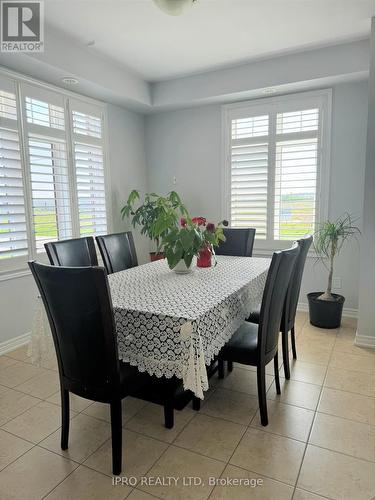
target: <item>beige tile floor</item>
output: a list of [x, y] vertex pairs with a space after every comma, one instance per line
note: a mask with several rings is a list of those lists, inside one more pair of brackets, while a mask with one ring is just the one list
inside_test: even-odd
[[[341, 329], [328, 331], [311, 327], [304, 313], [299, 313], [297, 331], [298, 360], [292, 363], [290, 381], [281, 378], [282, 395], [276, 396], [272, 367], [267, 370], [269, 425], [265, 428], [260, 425], [256, 389], [256, 374], [253, 369], [235, 365], [233, 373], [223, 380], [211, 379], [211, 389], [198, 414], [190, 408], [176, 414], [175, 429], [168, 431], [163, 426], [163, 411], [161, 407], [130, 398], [124, 401], [123, 428], [124, 477], [137, 481], [136, 485], [112, 485], [109, 413], [107, 406], [75, 397], [71, 397], [71, 429], [69, 451], [60, 450], [60, 418], [58, 378], [53, 360], [41, 368], [31, 365], [23, 347], [0, 358], [0, 499], [9, 499], [112, 499], [151, 500], [157, 498], [169, 499], [216, 500], [220, 499], [315, 500], [323, 498], [342, 500], [369, 500], [375, 498], [375, 351], [354, 347], [355, 320], [345, 318]], [[179, 478], [175, 486], [151, 485], [150, 481], [158, 476]], [[183, 476], [199, 477], [204, 484], [187, 486], [182, 480]], [[221, 479], [226, 485], [214, 485], [209, 478]], [[257, 487], [248, 485], [258, 481]]]

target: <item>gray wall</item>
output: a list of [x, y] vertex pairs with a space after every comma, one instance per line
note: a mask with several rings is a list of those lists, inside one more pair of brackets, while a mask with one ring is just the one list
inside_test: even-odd
[[111, 190], [114, 231], [132, 230], [134, 234], [138, 257], [140, 262], [146, 262], [148, 258], [149, 246], [148, 240], [132, 229], [127, 220], [122, 220], [120, 211], [132, 189], [138, 189], [144, 192], [147, 190], [147, 176], [145, 154], [145, 124], [143, 115], [111, 105], [108, 105], [108, 133], [109, 139], [110, 161]]
[[[112, 105], [108, 107], [108, 125], [111, 190], [113, 194], [112, 204], [114, 231], [121, 231], [127, 229], [128, 224], [121, 220], [119, 212], [123, 202], [126, 198], [130, 189], [134, 187], [145, 190], [146, 186], [146, 174], [144, 132], [144, 116], [139, 114]], [[0, 343], [26, 333], [30, 332], [35, 305], [36, 289], [32, 277], [29, 275], [0, 282]], [[141, 262], [146, 260], [148, 249], [148, 241], [136, 235], [136, 244]]]
[[372, 21], [370, 69], [369, 86], [368, 119], [367, 142], [367, 151], [364, 196], [363, 244], [361, 250], [360, 300], [359, 317], [357, 336], [357, 343], [363, 345], [371, 345], [375, 348], [375, 315], [374, 311], [375, 285], [375, 266], [374, 262], [375, 248], [375, 16]]
[[[218, 221], [221, 215], [221, 105], [212, 105], [155, 114], [146, 117], [146, 154], [150, 189], [161, 192], [176, 189], [182, 196], [193, 215], [203, 215]], [[336, 217], [346, 211], [358, 216], [362, 215], [363, 191], [363, 182], [365, 163], [366, 122], [367, 112], [367, 82], [362, 81], [337, 85], [333, 89], [333, 107], [330, 203], [329, 211], [330, 217]], [[342, 278], [342, 292], [346, 297], [346, 308], [357, 309], [358, 300], [359, 248], [354, 244], [344, 250], [337, 264], [335, 275]], [[321, 266], [314, 267], [313, 259], [308, 260], [301, 293], [301, 302], [306, 303], [305, 294], [309, 291], [316, 291], [324, 288], [326, 275]], [[175, 176], [177, 183], [172, 183]]]

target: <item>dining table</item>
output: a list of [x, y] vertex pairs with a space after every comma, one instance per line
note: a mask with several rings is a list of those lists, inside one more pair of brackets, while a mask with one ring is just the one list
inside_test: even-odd
[[[193, 267], [187, 274], [179, 274], [170, 269], [165, 259], [141, 265], [108, 275], [109, 286], [113, 307], [116, 328], [119, 359], [137, 367], [139, 371], [160, 377], [170, 378], [174, 376], [183, 380], [184, 390], [190, 390], [198, 398], [203, 399], [208, 387], [207, 368], [241, 324], [260, 303], [270, 264], [270, 258], [217, 256], [212, 267], [205, 268]], [[42, 303], [40, 299], [35, 315], [29, 352], [35, 362], [41, 361], [44, 355], [50, 355], [52, 339]]]

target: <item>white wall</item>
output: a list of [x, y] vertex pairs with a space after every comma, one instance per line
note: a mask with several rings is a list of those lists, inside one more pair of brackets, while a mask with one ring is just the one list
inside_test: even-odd
[[[161, 192], [175, 189], [181, 194], [192, 214], [205, 216], [217, 222], [221, 216], [221, 105], [212, 105], [155, 114], [146, 117], [146, 155], [149, 174], [149, 189]], [[346, 211], [358, 216], [362, 214], [367, 106], [367, 82], [354, 82], [336, 85], [333, 90], [332, 156], [329, 217], [336, 217]], [[357, 309], [358, 302], [359, 251], [355, 244], [344, 250], [337, 266], [335, 275], [342, 278], [343, 286], [342, 292], [346, 297], [346, 308]], [[301, 301], [306, 303], [305, 294], [309, 291], [318, 291], [325, 285], [325, 277], [320, 266], [314, 268], [312, 259], [309, 259], [303, 281]], [[173, 184], [174, 175], [178, 184]]]
[[143, 115], [111, 105], [108, 105], [108, 131], [110, 155], [110, 166], [112, 205], [114, 231], [133, 230], [139, 262], [146, 262], [148, 259], [149, 245], [149, 241], [131, 228], [128, 220], [122, 220], [120, 211], [126, 201], [130, 191], [134, 188], [144, 192], [147, 190], [147, 176], [145, 154], [145, 119]]
[[375, 286], [375, 267], [374, 263], [375, 245], [375, 135], [375, 16], [372, 20], [371, 49], [369, 88], [368, 119], [367, 144], [367, 152], [364, 195], [364, 212], [363, 235], [363, 244], [361, 250], [360, 298], [359, 317], [356, 343], [360, 345], [370, 345], [375, 348], [375, 315], [374, 308]]
[[[144, 116], [109, 104], [108, 109], [108, 130], [110, 165], [110, 173], [112, 197], [113, 227], [114, 231], [122, 231], [128, 229], [128, 224], [121, 220], [120, 209], [130, 190], [136, 187], [145, 191], [146, 185], [146, 174], [144, 132]], [[35, 299], [37, 291], [32, 276], [27, 276], [0, 281], [0, 349], [1, 343], [30, 331], [35, 307]], [[135, 234], [135, 240], [140, 262], [147, 260], [148, 241]]]
[[280, 54], [275, 57], [252, 61], [246, 64], [239, 65], [154, 83], [151, 86], [152, 104], [153, 108], [163, 110], [198, 105], [236, 101], [265, 96], [262, 92], [263, 88], [271, 87], [285, 93], [295, 91], [307, 90], [354, 80], [362, 79], [368, 76], [369, 58], [369, 44], [367, 39], [287, 54]]

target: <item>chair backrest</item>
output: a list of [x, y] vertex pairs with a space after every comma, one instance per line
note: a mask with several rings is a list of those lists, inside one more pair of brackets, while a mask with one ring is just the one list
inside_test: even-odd
[[58, 363], [60, 375], [65, 387], [77, 394], [88, 397], [101, 396], [114, 392], [120, 388], [119, 365], [113, 313], [106, 272], [103, 267], [67, 267], [49, 266], [30, 261], [29, 265], [41, 295], [48, 317], [53, 337]]
[[133, 237], [131, 232], [124, 232], [110, 235], [97, 236], [96, 239], [102, 258], [108, 274], [128, 269], [138, 265]]
[[215, 249], [215, 253], [218, 255], [237, 256], [250, 257], [252, 256], [254, 242], [256, 229], [252, 228], [225, 228], [223, 229], [226, 241], [221, 242], [217, 249]]
[[291, 249], [275, 252], [273, 255], [265, 286], [260, 312], [258, 342], [258, 346], [261, 356], [273, 352], [277, 349], [281, 320], [288, 287], [290, 280], [299, 252], [299, 247], [296, 242]]
[[57, 266], [74, 267], [97, 266], [98, 264], [97, 256], [93, 237], [85, 237], [83, 238], [79, 238], [46, 243], [44, 244], [51, 265]]
[[286, 298], [281, 325], [281, 330], [289, 331], [294, 325], [296, 313], [300, 291], [302, 278], [306, 260], [308, 252], [313, 240], [313, 236], [310, 235], [297, 240], [299, 247], [299, 253], [291, 278], [287, 293]]

